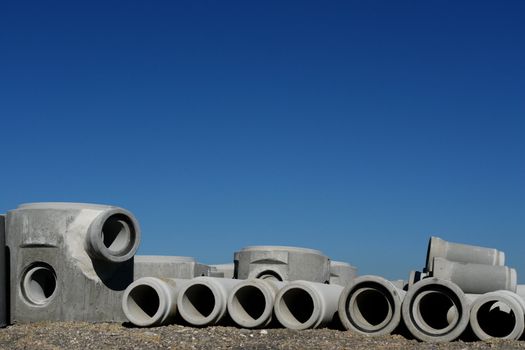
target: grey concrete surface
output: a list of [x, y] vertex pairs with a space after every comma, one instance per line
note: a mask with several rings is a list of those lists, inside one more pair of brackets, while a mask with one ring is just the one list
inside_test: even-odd
[[331, 260], [330, 263], [330, 278], [329, 280], [330, 284], [336, 284], [344, 287], [351, 282], [357, 277], [357, 267], [353, 266], [346, 262], [339, 261], [335, 261]]
[[238, 325], [245, 328], [262, 328], [267, 326], [273, 321], [273, 310], [275, 298], [278, 291], [285, 286], [285, 282], [281, 282], [261, 279], [252, 279], [248, 280], [244, 280], [232, 289], [228, 298], [228, 312], [232, 320]]
[[439, 257], [444, 258], [450, 261], [458, 262], [484, 264], [486, 265], [505, 266], [505, 253], [496, 249], [464, 244], [449, 242], [434, 236], [430, 238], [428, 246], [426, 262], [426, 268], [425, 272], [431, 272], [433, 269], [434, 258]]
[[179, 291], [177, 299], [177, 305], [180, 316], [188, 323], [195, 326], [203, 326], [216, 325], [224, 318], [227, 313], [227, 303], [229, 295], [232, 289], [243, 281], [233, 279], [210, 277], [195, 277]]
[[402, 318], [410, 333], [417, 339], [428, 342], [450, 342], [460, 337], [467, 327], [469, 322], [470, 303], [468, 299], [461, 289], [451, 281], [430, 277], [422, 280], [414, 284], [407, 292], [402, 304]]
[[234, 254], [235, 270], [235, 278], [242, 279], [260, 278], [281, 281], [305, 280], [314, 282], [325, 283], [329, 283], [330, 279], [330, 265], [328, 257], [317, 250], [305, 248], [278, 246], [250, 246], [242, 249]]
[[193, 257], [175, 256], [160, 256], [136, 255], [134, 258], [134, 262], [133, 269], [134, 279], [145, 277], [170, 278], [189, 279], [200, 276], [210, 276], [211, 267], [197, 262]]
[[110, 206], [76, 203], [34, 203], [22, 205], [6, 214], [6, 242], [10, 264], [10, 323], [50, 320], [118, 321], [126, 321], [121, 306], [121, 298], [125, 288], [133, 281], [133, 258], [140, 241], [140, 228], [137, 221], [131, 213], [121, 208]]
[[338, 309], [338, 303], [343, 287], [338, 285], [334, 285], [318, 283], [307, 281], [299, 280], [287, 283], [278, 293], [275, 298], [274, 309], [275, 315], [279, 322], [285, 327], [291, 329], [299, 330], [319, 328], [326, 326], [333, 322]]
[[444, 258], [436, 257], [433, 264], [433, 270], [430, 274], [434, 277], [449, 280], [456, 284], [466, 293], [482, 294], [493, 291], [502, 290], [509, 290], [515, 292], [517, 287], [517, 273], [515, 269], [504, 266], [499, 266], [469, 263], [461, 263], [450, 261]]
[[189, 283], [189, 279], [160, 278], [150, 277], [144, 277], [135, 281], [125, 289], [122, 299], [122, 308], [125, 315], [130, 322], [137, 326], [146, 327], [165, 325], [174, 323], [177, 311], [177, 296], [182, 287]]
[[222, 264], [214, 264], [210, 265], [211, 272], [212, 271], [209, 275], [213, 277], [234, 278], [234, 272], [235, 270], [234, 263], [226, 263]]
[[380, 336], [392, 333], [399, 325], [401, 321], [401, 306], [406, 292], [389, 281], [384, 278], [379, 276], [366, 275], [358, 277], [343, 290], [340, 297], [338, 307], [338, 314], [342, 324], [345, 328], [364, 335], [373, 336]]
[[515, 293], [505, 290], [486, 293], [477, 297], [473, 302], [471, 306], [470, 317], [470, 325], [473, 332], [479, 340], [485, 340], [493, 338], [497, 338], [513, 340], [517, 340], [521, 338], [525, 329], [525, 303], [523, 299]]

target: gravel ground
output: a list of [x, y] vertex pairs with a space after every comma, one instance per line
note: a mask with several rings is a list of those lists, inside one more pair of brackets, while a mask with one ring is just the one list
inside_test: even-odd
[[152, 328], [134, 328], [116, 323], [101, 323], [97, 324], [78, 322], [43, 322], [39, 323], [14, 325], [0, 330], [0, 349], [66, 349], [71, 350], [84, 349], [401, 349], [405, 350], [416, 349], [525, 349], [525, 341], [502, 341], [498, 340], [470, 342], [457, 341], [452, 343], [436, 344], [422, 343], [415, 340], [409, 340], [399, 335], [395, 335], [373, 338], [357, 335], [350, 332], [327, 329], [299, 331], [284, 329], [250, 330], [228, 327], [195, 328], [176, 325]]

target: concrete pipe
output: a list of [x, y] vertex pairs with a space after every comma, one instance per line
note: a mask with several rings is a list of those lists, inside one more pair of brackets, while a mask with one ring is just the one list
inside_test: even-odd
[[339, 301], [338, 312], [341, 322], [346, 329], [351, 330], [364, 335], [376, 336], [389, 334], [397, 328], [401, 321], [401, 305], [406, 292], [396, 286], [391, 282], [379, 276], [359, 276], [342, 291]]
[[450, 280], [456, 284], [466, 293], [481, 294], [493, 291], [504, 290], [516, 291], [517, 285], [517, 274], [515, 269], [504, 266], [497, 266], [469, 263], [461, 263], [449, 261], [447, 259], [436, 257], [434, 259], [432, 276], [442, 279]]
[[505, 290], [485, 293], [475, 299], [471, 306], [470, 317], [470, 323], [473, 333], [481, 340], [496, 338], [515, 340], [520, 339], [524, 332], [525, 328], [525, 304], [522, 298], [515, 293]]
[[178, 296], [177, 301], [180, 316], [188, 323], [195, 326], [203, 326], [214, 325], [220, 322], [227, 312], [227, 303], [230, 292], [237, 285], [243, 281], [239, 280], [211, 277], [196, 277], [181, 289]]
[[245, 328], [259, 328], [266, 327], [272, 320], [274, 301], [279, 290], [285, 286], [285, 282], [279, 282], [270, 280], [258, 279], [253, 279], [249, 280], [244, 280], [233, 288], [229, 296], [227, 306], [229, 315], [236, 324]]
[[177, 309], [177, 295], [181, 288], [190, 281], [186, 279], [163, 279], [152, 277], [144, 277], [135, 281], [127, 287], [123, 295], [122, 302], [122, 308], [125, 315], [130, 322], [137, 326], [146, 327], [170, 324], [174, 320]]
[[342, 286], [324, 284], [306, 281], [294, 281], [283, 287], [276, 296], [274, 307], [274, 311], [277, 319], [284, 327], [291, 329], [300, 330], [312, 328], [320, 328], [331, 323], [338, 309], [338, 301], [343, 288]]
[[451, 281], [431, 277], [422, 280], [416, 283], [410, 288], [406, 294], [402, 304], [402, 316], [405, 324], [412, 335], [419, 340], [431, 342], [445, 342], [452, 341], [459, 337], [467, 327], [469, 320], [469, 316], [470, 304], [466, 296], [460, 288]]
[[431, 237], [429, 242], [426, 261], [426, 271], [433, 271], [433, 266], [434, 258], [441, 257], [451, 261], [482, 264], [489, 265], [501, 266], [505, 265], [505, 253], [496, 249], [463, 244], [449, 242], [437, 237]]

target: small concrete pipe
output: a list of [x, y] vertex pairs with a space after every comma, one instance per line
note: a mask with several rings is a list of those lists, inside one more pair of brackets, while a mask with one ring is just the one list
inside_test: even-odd
[[128, 320], [136, 326], [147, 327], [164, 325], [169, 324], [174, 320], [177, 310], [177, 297], [179, 290], [191, 280], [184, 279], [163, 279], [152, 277], [144, 277], [135, 281], [127, 287], [123, 295], [122, 302], [123, 311]]
[[472, 331], [480, 340], [484, 340], [492, 338], [499, 338], [503, 339], [516, 340], [520, 339], [524, 332], [525, 328], [525, 303], [523, 299], [515, 293], [505, 290], [500, 290], [483, 294], [475, 299], [471, 306], [470, 317], [470, 323]]
[[483, 264], [488, 265], [501, 266], [505, 266], [505, 256], [504, 252], [495, 249], [457, 243], [449, 242], [437, 237], [431, 237], [429, 241], [426, 262], [426, 271], [433, 271], [433, 266], [434, 258], [441, 257], [451, 261], [459, 262]]
[[181, 317], [190, 324], [196, 326], [205, 326], [218, 324], [227, 313], [227, 303], [229, 295], [234, 287], [244, 281], [240, 280], [203, 276], [205, 277], [197, 277], [193, 279], [179, 291], [177, 299], [178, 310]]
[[470, 305], [469, 299], [457, 285], [450, 281], [432, 277], [421, 280], [414, 284], [407, 292], [402, 304], [402, 316], [405, 324], [412, 335], [416, 338], [422, 341], [433, 342], [445, 342], [452, 341], [459, 337], [464, 331], [468, 325]]
[[289, 283], [280, 290], [275, 299], [274, 310], [277, 320], [285, 327], [291, 329], [300, 330], [312, 328], [320, 328], [327, 325], [332, 322], [338, 309], [338, 303], [343, 287], [338, 285], [331, 285], [299, 280]]
[[229, 296], [227, 306], [229, 315], [236, 324], [245, 328], [260, 328], [268, 326], [272, 320], [274, 303], [276, 295], [280, 289], [287, 285], [283, 282], [274, 281], [267, 279], [253, 279], [249, 280], [244, 280], [233, 288]]
[[366, 275], [358, 277], [342, 291], [339, 301], [338, 314], [343, 325], [346, 329], [351, 330], [364, 335], [376, 336], [389, 334], [397, 328], [401, 321], [401, 305], [406, 292], [396, 286], [391, 282], [379, 276]]
[[432, 276], [435, 277], [452, 281], [456, 284], [466, 293], [480, 294], [500, 290], [509, 290], [515, 292], [517, 287], [517, 274], [515, 269], [504, 266], [497, 266], [469, 263], [461, 263], [449, 261], [443, 258], [434, 257]]

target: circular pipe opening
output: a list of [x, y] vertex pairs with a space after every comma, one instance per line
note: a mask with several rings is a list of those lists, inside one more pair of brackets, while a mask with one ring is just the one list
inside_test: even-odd
[[50, 265], [38, 262], [30, 265], [26, 270], [22, 279], [22, 293], [29, 302], [35, 305], [46, 305], [53, 297], [56, 291], [57, 285], [57, 279], [55, 271]]
[[190, 286], [183, 292], [182, 301], [179, 310], [182, 316], [190, 323], [202, 321], [211, 315], [215, 307], [216, 303], [214, 293], [208, 286], [198, 283]]
[[266, 304], [267, 302], [265, 296], [261, 290], [254, 286], [249, 285], [241, 287], [233, 294], [232, 303], [233, 308], [230, 310], [231, 316], [240, 321], [245, 322], [255, 322], [262, 316], [266, 308]]
[[414, 320], [423, 332], [434, 335], [445, 334], [454, 328], [458, 323], [462, 313], [461, 304], [456, 295], [451, 291], [445, 288], [441, 288], [437, 287], [432, 290], [426, 290], [422, 291], [414, 298], [413, 309]]
[[119, 255], [130, 250], [134, 243], [135, 235], [133, 224], [130, 222], [128, 217], [122, 214], [116, 214], [107, 218], [102, 227], [101, 234], [101, 238], [104, 245], [111, 254]]
[[347, 318], [359, 329], [366, 331], [374, 331], [380, 328], [386, 324], [392, 319], [394, 310], [393, 309], [394, 302], [388, 292], [385, 293], [380, 286], [371, 287], [360, 288], [349, 298], [347, 306]]
[[151, 286], [142, 284], [134, 287], [129, 293], [126, 300], [128, 312], [129, 312], [128, 318], [131, 318], [132, 322], [140, 324], [147, 324], [155, 321], [154, 317], [159, 310], [160, 302], [160, 298], [156, 290]]
[[282, 316], [286, 323], [293, 327], [299, 327], [307, 322], [311, 318], [314, 311], [314, 301], [311, 295], [305, 290], [301, 288], [290, 288], [283, 293], [279, 301], [278, 300], [280, 315]]
[[476, 317], [479, 326], [484, 333], [491, 337], [499, 338], [503, 338], [511, 335], [516, 326], [516, 315], [510, 307], [501, 301], [492, 300], [483, 304], [477, 312]]
[[271, 270], [267, 270], [258, 274], [256, 278], [259, 279], [269, 280], [274, 281], [283, 281], [282, 277], [276, 272]]

